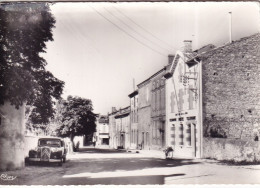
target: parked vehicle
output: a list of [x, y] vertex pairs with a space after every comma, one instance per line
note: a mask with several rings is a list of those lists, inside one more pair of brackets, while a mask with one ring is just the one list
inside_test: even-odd
[[63, 139], [59, 138], [39, 138], [38, 141], [38, 146], [34, 149], [29, 151], [29, 156], [28, 161], [29, 163], [36, 162], [47, 162], [56, 163], [60, 166], [66, 161], [66, 157], [67, 151], [66, 145]]

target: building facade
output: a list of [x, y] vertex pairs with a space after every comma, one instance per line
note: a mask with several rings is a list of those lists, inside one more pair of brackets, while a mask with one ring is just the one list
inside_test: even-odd
[[96, 141], [96, 147], [108, 147], [109, 145], [109, 121], [108, 116], [100, 115], [99, 115], [97, 119], [96, 128], [96, 135], [95, 133], [96, 139], [95, 139]]
[[116, 129], [116, 123], [115, 116], [118, 112], [115, 107], [112, 107], [112, 112], [108, 114], [109, 132], [109, 144], [110, 148], [117, 148], [117, 138], [115, 137], [117, 136], [116, 132], [117, 134]]
[[185, 41], [185, 49], [182, 51], [177, 51], [173, 60], [171, 66], [169, 70], [165, 75], [166, 81], [166, 91], [167, 89], [166, 98], [166, 109], [167, 113], [166, 117], [167, 125], [167, 145], [173, 147], [175, 156], [188, 157], [201, 157], [201, 127], [202, 123], [200, 110], [201, 110], [201, 102], [200, 95], [199, 91], [201, 90], [200, 79], [200, 69], [199, 64], [195, 64], [191, 66], [187, 65], [186, 61], [195, 54], [191, 50], [191, 41]]
[[151, 95], [152, 83], [150, 78], [148, 78], [148, 79], [137, 85], [138, 89], [138, 126], [137, 133], [138, 137], [137, 148], [140, 149], [150, 149], [151, 147], [151, 134], [152, 130], [151, 121]]
[[166, 97], [165, 88], [165, 80], [164, 75], [166, 71], [169, 66], [166, 66], [151, 77], [152, 86], [151, 95], [152, 99], [151, 100], [151, 124], [152, 128], [151, 141], [151, 148], [154, 149], [160, 149], [165, 148], [165, 123], [166, 119], [165, 118], [166, 108], [166, 104], [165, 95]]
[[115, 137], [117, 148], [124, 149], [129, 149], [130, 147], [130, 106], [127, 107], [122, 109], [121, 108], [115, 116], [116, 129], [115, 130]]
[[138, 90], [135, 91], [128, 95], [130, 99], [130, 148], [133, 149], [137, 149], [138, 144]]

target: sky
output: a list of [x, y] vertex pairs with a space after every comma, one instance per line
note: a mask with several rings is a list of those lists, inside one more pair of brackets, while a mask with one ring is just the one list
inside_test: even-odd
[[216, 46], [221, 46], [229, 42], [230, 11], [232, 14], [232, 40], [234, 41], [239, 39], [256, 33], [260, 31], [260, 10], [259, 5], [255, 2], [174, 2], [167, 3], [161, 2], [103, 3], [60, 3], [51, 4], [51, 10], [56, 20], [56, 24], [53, 30], [53, 35], [54, 41], [48, 42], [46, 52], [42, 55], [46, 60], [48, 64], [46, 69], [50, 71], [59, 79], [65, 82], [64, 91], [62, 97], [66, 99], [68, 95], [77, 96], [92, 100], [94, 111], [95, 113], [106, 114], [111, 111], [111, 107], [122, 108], [129, 106], [130, 102], [128, 95], [133, 92], [137, 85], [152, 75], [165, 66], [168, 62], [168, 55], [183, 48], [183, 40], [192, 40], [192, 45], [193, 51], [208, 44], [213, 44]]

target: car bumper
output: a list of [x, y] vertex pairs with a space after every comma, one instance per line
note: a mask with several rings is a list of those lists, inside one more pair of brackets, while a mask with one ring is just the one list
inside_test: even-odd
[[61, 162], [61, 159], [52, 159], [46, 160], [42, 160], [39, 158], [30, 158], [27, 160], [31, 161], [40, 162]]

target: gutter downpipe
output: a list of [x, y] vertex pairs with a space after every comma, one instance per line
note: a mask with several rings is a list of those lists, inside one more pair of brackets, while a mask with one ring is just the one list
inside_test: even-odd
[[202, 94], [203, 96], [202, 89], [202, 61], [197, 61], [195, 57], [194, 60], [194, 61], [198, 63], [199, 67], [199, 112], [200, 128], [200, 157], [198, 158], [203, 158], [203, 114], [202, 107], [203, 109]]

